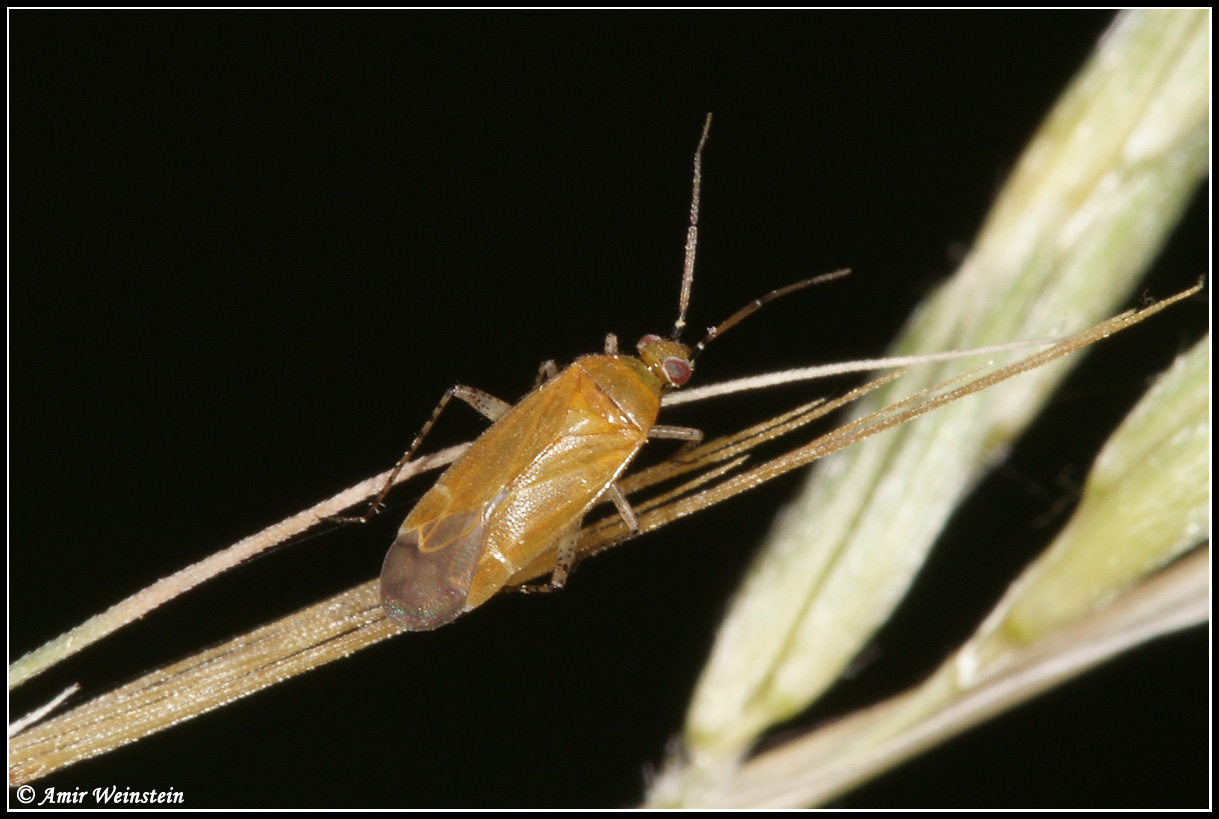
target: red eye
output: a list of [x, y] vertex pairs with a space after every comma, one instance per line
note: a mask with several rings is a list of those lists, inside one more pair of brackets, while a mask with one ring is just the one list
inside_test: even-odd
[[680, 358], [674, 357], [666, 357], [661, 365], [667, 381], [674, 386], [681, 386], [688, 382], [692, 374], [692, 367], [688, 362]]
[[647, 334], [640, 338], [636, 345], [637, 349], [641, 349], [646, 346], [652, 344], [661, 340], [659, 336], [652, 334]]

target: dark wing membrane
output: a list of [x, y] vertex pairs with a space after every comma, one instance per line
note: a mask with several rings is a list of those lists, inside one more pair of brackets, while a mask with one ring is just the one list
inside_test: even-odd
[[483, 550], [488, 510], [504, 496], [500, 494], [482, 507], [432, 518], [413, 528], [401, 531], [386, 555], [381, 574], [381, 598], [388, 617], [401, 628], [413, 631], [430, 630], [450, 622], [463, 612], [473, 576]]

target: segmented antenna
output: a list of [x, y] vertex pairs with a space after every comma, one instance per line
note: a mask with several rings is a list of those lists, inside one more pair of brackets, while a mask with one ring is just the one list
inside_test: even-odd
[[685, 251], [684, 271], [679, 302], [679, 315], [676, 321], [672, 335], [672, 341], [678, 341], [686, 323], [685, 319], [692, 287], [697, 241], [697, 227], [699, 211], [699, 202], [701, 183], [701, 162], [703, 149], [707, 141], [712, 120], [712, 113], [707, 113], [704, 126], [694, 157], [694, 164], [691, 207], [690, 212], [690, 225], [688, 229]]
[[827, 274], [823, 274], [776, 289], [750, 302], [714, 327], [709, 328], [706, 337], [696, 345], [690, 358], [691, 362], [701, 353], [710, 342], [730, 329], [771, 301], [809, 286], [825, 283], [848, 275], [851, 271], [845, 268]]

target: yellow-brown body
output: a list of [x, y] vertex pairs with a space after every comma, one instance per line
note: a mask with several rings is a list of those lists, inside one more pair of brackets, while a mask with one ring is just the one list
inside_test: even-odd
[[[387, 616], [405, 630], [431, 630], [478, 606], [501, 589], [517, 571], [575, 532], [587, 511], [606, 493], [646, 441], [655, 423], [664, 389], [689, 376], [688, 349], [677, 343], [646, 337], [640, 347], [642, 359], [625, 355], [586, 355], [527, 395], [481, 435], [423, 497], [405, 520], [381, 570], [381, 596]], [[684, 377], [672, 379], [672, 366], [685, 365]], [[664, 355], [677, 350], [677, 365]], [[664, 348], [658, 353], [644, 345]]]

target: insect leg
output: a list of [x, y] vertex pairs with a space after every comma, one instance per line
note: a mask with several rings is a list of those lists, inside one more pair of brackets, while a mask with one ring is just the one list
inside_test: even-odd
[[564, 586], [571, 571], [574, 567], [577, 558], [576, 547], [579, 531], [579, 520], [569, 531], [560, 537], [556, 544], [557, 552], [555, 565], [548, 588], [552, 590], [558, 590]]
[[[559, 589], [564, 585], [578, 558], [576, 547], [579, 528], [579, 523], [575, 528], [557, 542], [556, 564], [549, 585], [549, 589]], [[612, 501], [632, 534], [638, 534], [640, 528], [634, 511], [616, 483], [612, 483], [606, 489], [605, 496]]]
[[648, 432], [648, 437], [652, 438], [675, 439], [693, 442], [701, 441], [703, 437], [702, 431], [695, 428], [666, 425], [654, 425]]
[[[581, 522], [577, 521], [552, 544], [556, 552], [555, 565], [549, 582], [544, 584], [537, 583], [518, 585], [511, 590], [526, 593], [535, 593], [555, 591], [563, 588], [578, 559], [578, 554], [576, 549]], [[604, 494], [614, 503], [631, 533], [639, 533], [639, 525], [633, 510], [623, 494], [616, 484], [610, 484]]]
[[382, 509], [383, 502], [401, 471], [413, 457], [424, 439], [452, 398], [457, 397], [494, 423], [511, 409], [511, 405], [479, 389], [460, 384], [449, 388], [439, 402], [428, 420], [419, 432], [404, 455], [398, 460], [381, 490], [362, 516], [335, 516], [328, 519], [338, 522], [367, 522]]
[[615, 505], [618, 511], [632, 534], [638, 534], [639, 530], [639, 524], [631, 506], [616, 483], [613, 483], [607, 489], [605, 494]]
[[572, 526], [556, 539], [553, 545], [557, 552], [555, 565], [549, 583], [530, 583], [511, 587], [511, 591], [526, 593], [541, 593], [559, 590], [564, 586], [576, 560], [576, 546], [582, 521], [577, 520]]
[[604, 352], [608, 355], [618, 355], [618, 339], [615, 333], [607, 333], [605, 343]]
[[536, 388], [545, 382], [557, 377], [559, 371], [554, 360], [547, 360], [541, 363], [533, 386]]

